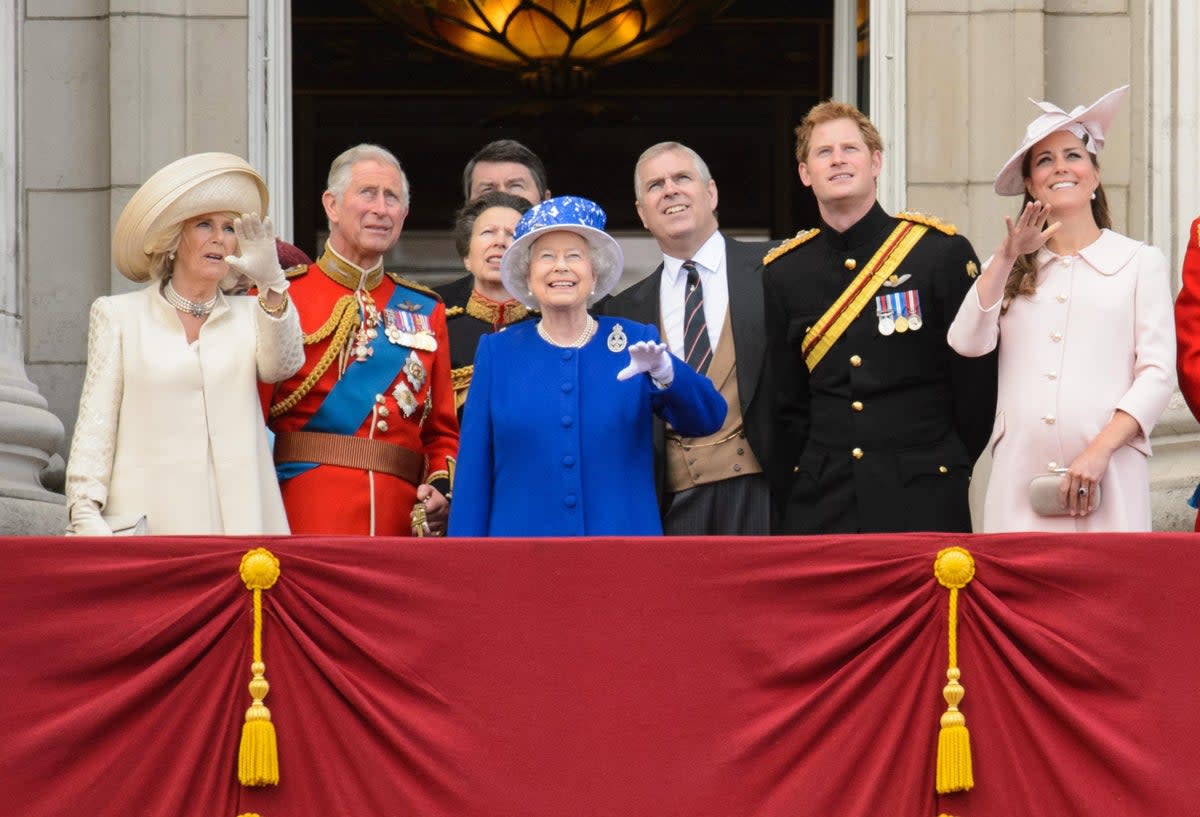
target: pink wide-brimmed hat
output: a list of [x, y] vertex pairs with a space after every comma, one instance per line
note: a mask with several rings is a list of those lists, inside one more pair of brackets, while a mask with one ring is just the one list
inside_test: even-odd
[[1025, 191], [1022, 164], [1025, 154], [1038, 142], [1055, 132], [1063, 130], [1070, 131], [1082, 140], [1091, 153], [1096, 154], [1104, 145], [1106, 133], [1130, 85], [1124, 85], [1105, 94], [1088, 107], [1078, 106], [1068, 113], [1052, 103], [1029, 99], [1044, 112], [1030, 123], [1020, 146], [999, 172], [994, 183], [994, 191], [1000, 195], [1022, 195]]

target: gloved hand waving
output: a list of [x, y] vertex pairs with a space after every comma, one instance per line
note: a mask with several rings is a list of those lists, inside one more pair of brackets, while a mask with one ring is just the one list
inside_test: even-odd
[[240, 255], [226, 256], [225, 260], [231, 269], [249, 278], [262, 294], [269, 290], [282, 294], [289, 286], [278, 260], [272, 221], [269, 217], [261, 220], [256, 212], [234, 219], [234, 229], [238, 242]]
[[658, 343], [650, 341], [640, 341], [629, 346], [630, 363], [616, 375], [618, 380], [627, 380], [641, 373], [647, 373], [657, 385], [665, 389], [673, 380], [674, 371], [672, 360], [665, 343]]

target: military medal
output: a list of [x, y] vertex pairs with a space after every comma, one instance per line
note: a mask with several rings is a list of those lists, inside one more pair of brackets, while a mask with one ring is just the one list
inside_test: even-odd
[[913, 331], [917, 331], [921, 329], [923, 325], [923, 320], [920, 305], [918, 291], [914, 289], [904, 292], [908, 315], [908, 328]]
[[893, 319], [893, 314], [887, 295], [875, 297], [877, 317], [878, 319], [878, 331], [883, 336], [891, 336], [895, 331], [895, 323]]
[[400, 381], [393, 390], [392, 394], [404, 416], [409, 418], [414, 413], [418, 405], [417, 399], [406, 382]]
[[385, 334], [389, 341], [394, 344], [424, 351], [437, 351], [437, 342], [428, 316], [407, 311], [389, 309], [384, 311]]
[[361, 323], [354, 336], [352, 352], [358, 362], [363, 362], [373, 354], [373, 350], [370, 345], [373, 340], [379, 336], [376, 327], [380, 321], [380, 315], [370, 296], [364, 293], [359, 296], [362, 319]]
[[620, 324], [615, 324], [607, 339], [607, 347], [611, 352], [616, 353], [622, 352], [627, 347], [627, 338]]
[[414, 349], [405, 362], [403, 369], [414, 391], [419, 391], [424, 383], [427, 375], [424, 365]]

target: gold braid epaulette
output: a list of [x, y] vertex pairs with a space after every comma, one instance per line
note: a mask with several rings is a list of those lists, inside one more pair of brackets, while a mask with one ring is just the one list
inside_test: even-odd
[[299, 264], [285, 269], [284, 272], [285, 279], [291, 279], [299, 277], [307, 273], [309, 269], [308, 264]]
[[934, 216], [914, 211], [905, 210], [896, 214], [897, 218], [911, 222], [921, 224], [930, 227], [948, 235], [957, 235], [957, 229], [955, 225], [945, 222]]
[[396, 273], [389, 271], [385, 271], [386, 275], [397, 284], [426, 294], [432, 296], [439, 302], [443, 301], [442, 296], [434, 290], [416, 282], [405, 278]]
[[446, 317], [448, 318], [457, 316], [465, 313], [466, 310], [461, 306], [454, 306], [446, 309]]
[[473, 363], [468, 365], [452, 369], [450, 374], [452, 390], [454, 394], [456, 410], [460, 409], [465, 403], [467, 393], [473, 374]]
[[332, 334], [333, 338], [313, 369], [295, 390], [270, 408], [270, 417], [275, 418], [290, 410], [303, 399], [327, 371], [346, 344], [351, 333], [359, 324], [358, 304], [354, 294], [343, 296], [336, 301], [329, 317], [324, 324], [312, 333], [304, 336], [303, 342], [306, 347], [324, 340]]
[[802, 230], [796, 234], [793, 238], [789, 239], [767, 252], [762, 261], [765, 266], [787, 253], [810, 240], [820, 232], [820, 228], [812, 228], [807, 230]]

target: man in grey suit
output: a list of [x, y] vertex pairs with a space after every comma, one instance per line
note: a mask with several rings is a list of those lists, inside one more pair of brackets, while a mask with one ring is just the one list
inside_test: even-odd
[[705, 438], [684, 438], [667, 425], [656, 433], [656, 463], [662, 475], [664, 532], [669, 535], [767, 535], [770, 531], [770, 493], [764, 472], [770, 448], [770, 387], [763, 384], [766, 377], [762, 258], [767, 247], [728, 239], [719, 232], [717, 218], [718, 189], [704, 161], [695, 151], [677, 142], [663, 142], [646, 149], [636, 162], [634, 175], [636, 206], [644, 226], [654, 236], [664, 256], [656, 271], [603, 305], [607, 314], [656, 325], [673, 353], [710, 377], [729, 405], [728, 419], [718, 432]]

